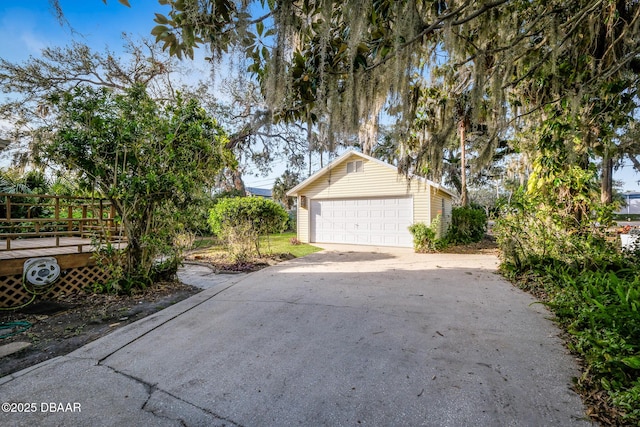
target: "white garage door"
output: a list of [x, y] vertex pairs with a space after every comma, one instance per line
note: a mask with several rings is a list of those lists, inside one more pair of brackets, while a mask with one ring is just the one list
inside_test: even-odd
[[412, 237], [407, 228], [413, 223], [413, 202], [411, 197], [404, 197], [400, 198], [346, 199], [334, 200], [311, 200], [311, 242], [317, 242], [389, 246], [412, 247]]

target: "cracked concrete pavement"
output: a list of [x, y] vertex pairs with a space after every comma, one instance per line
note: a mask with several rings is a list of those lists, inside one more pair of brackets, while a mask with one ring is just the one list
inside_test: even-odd
[[[69, 354], [0, 379], [1, 402], [34, 403], [37, 410], [29, 413], [1, 413], [0, 424], [15, 426], [110, 426], [133, 425], [176, 426], [400, 425], [453, 426], [581, 426], [591, 425], [584, 417], [585, 410], [578, 396], [571, 389], [572, 377], [578, 375], [576, 362], [567, 354], [546, 308], [496, 275], [497, 258], [487, 255], [415, 254], [405, 249], [322, 245], [327, 250], [246, 275], [234, 275], [219, 281], [195, 296], [119, 330]], [[49, 403], [80, 403], [81, 412], [51, 412]]]

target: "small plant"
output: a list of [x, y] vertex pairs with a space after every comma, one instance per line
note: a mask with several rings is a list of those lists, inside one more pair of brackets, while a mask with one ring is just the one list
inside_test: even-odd
[[299, 245], [301, 244], [301, 240], [300, 242], [296, 237], [294, 237], [290, 239], [290, 244], [293, 245]]
[[41, 340], [39, 335], [35, 333], [29, 332], [27, 333], [26, 334], [27, 338], [34, 344], [36, 344], [40, 342]]
[[131, 274], [126, 270], [127, 258], [126, 251], [119, 249], [110, 242], [105, 242], [101, 244], [93, 242], [96, 249], [93, 254], [96, 264], [105, 274], [105, 279], [99, 282], [95, 282], [86, 287], [87, 290], [94, 293], [119, 294], [124, 294], [129, 295], [144, 290], [155, 280], [153, 267], [151, 273], [145, 273]]
[[111, 281], [109, 280], [102, 282], [95, 282], [85, 287], [85, 291], [95, 294], [111, 294], [116, 293], [111, 285]]
[[437, 232], [439, 228], [441, 217], [439, 214], [431, 223], [429, 226], [424, 223], [418, 223], [412, 224], [409, 228], [409, 230], [413, 236], [414, 250], [418, 253], [425, 253], [435, 251], [442, 247], [442, 240], [437, 238]]
[[121, 250], [117, 249], [111, 242], [106, 242], [94, 241], [93, 244], [96, 248], [93, 253], [96, 265], [103, 270], [108, 278], [102, 283], [96, 282], [89, 286], [88, 290], [94, 293], [118, 293], [119, 289], [118, 283], [125, 277], [125, 264], [126, 260]]
[[65, 337], [66, 338], [74, 337], [80, 335], [83, 331], [84, 327], [85, 328], [86, 324], [80, 324], [82, 325], [72, 326], [67, 326], [64, 331]]

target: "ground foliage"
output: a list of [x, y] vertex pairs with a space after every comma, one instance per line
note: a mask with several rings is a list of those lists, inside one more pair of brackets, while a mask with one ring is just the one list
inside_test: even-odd
[[454, 207], [452, 210], [451, 222], [446, 237], [449, 243], [456, 244], [465, 244], [479, 242], [484, 238], [487, 230], [487, 217], [484, 209], [477, 207]]
[[588, 403], [590, 416], [607, 425], [637, 425], [640, 421], [640, 313], [638, 305], [640, 301], [640, 252], [621, 252], [619, 242], [606, 226], [612, 207], [600, 205], [595, 176], [576, 167], [572, 176], [556, 180], [553, 188], [536, 187], [535, 180], [529, 191], [522, 190], [501, 206], [501, 215], [494, 228], [503, 256], [502, 271], [522, 287], [536, 295], [555, 313], [557, 321], [568, 333], [569, 348], [580, 358], [583, 372], [576, 385]]
[[569, 349], [580, 358], [583, 372], [577, 383], [577, 389], [583, 396], [589, 408], [589, 415], [606, 425], [637, 425], [640, 420], [640, 328], [640, 315], [638, 309], [640, 294], [640, 286], [638, 266], [638, 253], [627, 258], [614, 256], [606, 260], [602, 259], [590, 270], [583, 270], [552, 258], [540, 260], [526, 270], [516, 269], [510, 264], [503, 265], [503, 271], [522, 287], [538, 296], [554, 313], [558, 322], [568, 333]]
[[413, 242], [414, 250], [419, 253], [424, 253], [442, 251], [446, 251], [454, 253], [456, 247], [462, 248], [467, 246], [467, 249], [472, 249], [474, 244], [481, 242], [486, 239], [487, 225], [487, 217], [483, 209], [478, 207], [454, 207], [452, 210], [451, 223], [446, 231], [442, 233], [441, 226], [442, 217], [439, 214], [428, 226], [424, 223], [416, 223], [410, 226], [409, 230], [413, 236]]
[[424, 223], [415, 223], [409, 226], [409, 230], [413, 237], [413, 246], [416, 253], [426, 253], [435, 251], [442, 247], [442, 239], [438, 237], [441, 220], [441, 216], [438, 216], [428, 225]]

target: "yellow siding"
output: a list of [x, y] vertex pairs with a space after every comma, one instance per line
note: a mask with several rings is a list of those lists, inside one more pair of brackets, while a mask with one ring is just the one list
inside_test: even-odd
[[309, 243], [309, 238], [310, 234], [309, 227], [309, 201], [307, 200], [307, 208], [302, 208], [301, 200], [301, 196], [298, 196], [297, 221], [297, 237], [300, 241], [305, 243]]
[[442, 202], [443, 198], [441, 193], [434, 188], [432, 191], [431, 201], [430, 218], [431, 220], [436, 219], [437, 215], [442, 214]]
[[439, 214], [441, 216], [441, 220], [439, 229], [440, 237], [444, 236], [451, 222], [451, 217], [452, 201], [449, 195], [440, 190], [433, 188], [432, 191], [430, 215], [431, 213], [431, 221], [436, 219]]
[[443, 192], [443, 196], [445, 203], [445, 210], [443, 214], [442, 222], [443, 226], [443, 230], [446, 232], [448, 229], [451, 223], [452, 215], [452, 200], [451, 196], [444, 193]]
[[429, 222], [429, 197], [428, 192], [421, 192], [413, 195], [414, 213], [414, 217], [413, 222], [415, 223], [422, 222], [428, 224]]
[[[399, 175], [394, 169], [387, 167], [376, 162], [367, 160], [353, 154], [336, 166], [330, 169], [303, 190], [310, 199], [328, 199], [362, 197], [373, 197], [396, 196], [404, 194], [409, 195], [427, 191], [427, 184], [414, 180], [409, 183], [403, 175]], [[347, 162], [363, 160], [363, 172], [346, 174]]]
[[[413, 196], [413, 223], [422, 222], [429, 224], [432, 218], [435, 218], [441, 208], [441, 200], [443, 196], [447, 199], [451, 199], [447, 194], [433, 188], [427, 183], [417, 179], [409, 180], [394, 169], [356, 155], [351, 155], [335, 166], [327, 171], [301, 190], [298, 195], [297, 223], [298, 239], [303, 242], [310, 242], [310, 225], [309, 210], [312, 199], [330, 199]], [[347, 174], [347, 165], [348, 161], [363, 161], [363, 172], [355, 172]], [[301, 207], [301, 196], [307, 196], [307, 208]]]

